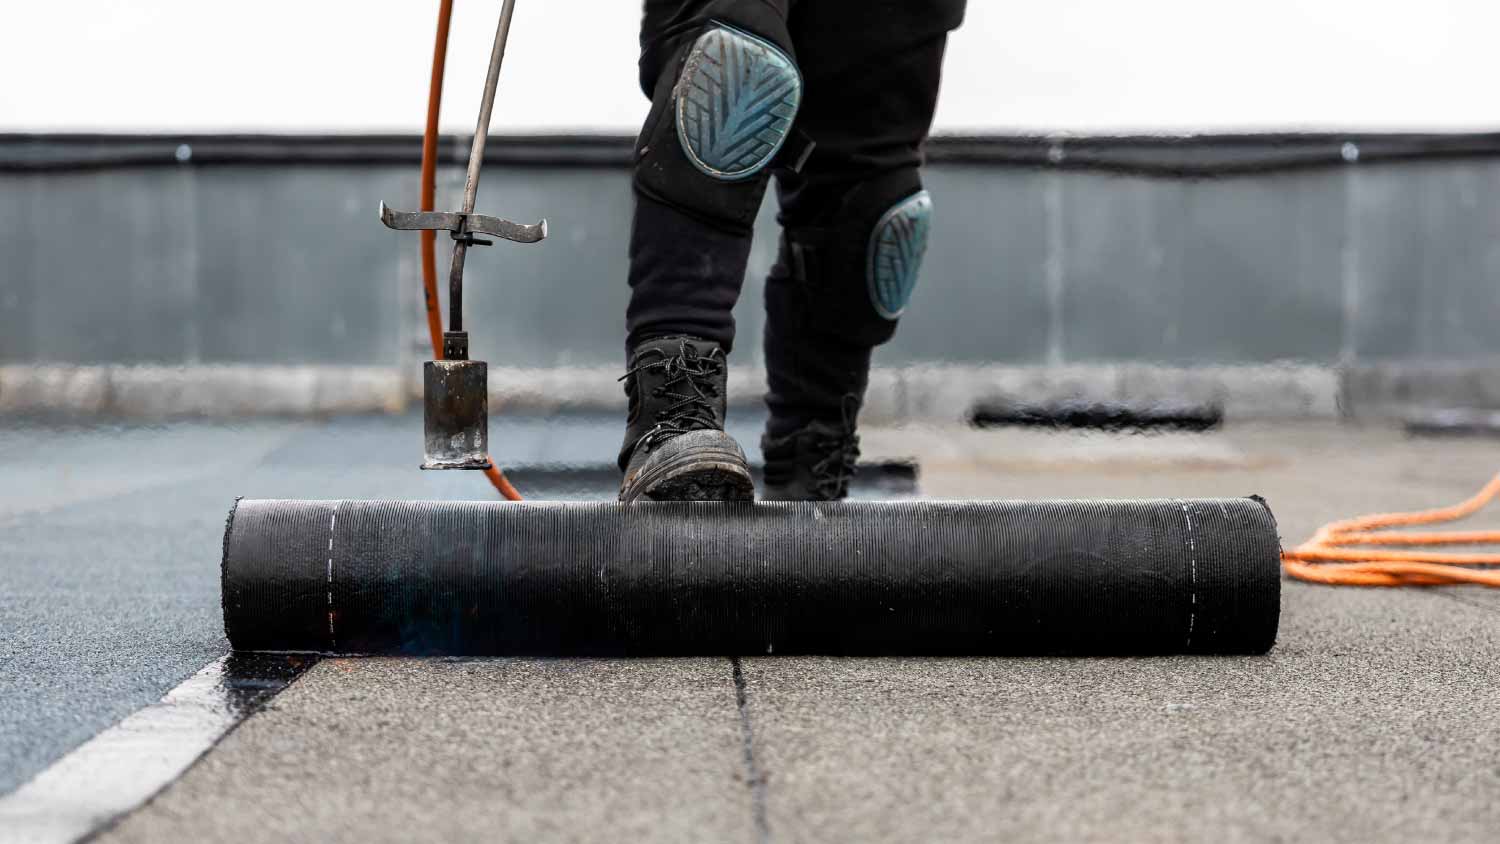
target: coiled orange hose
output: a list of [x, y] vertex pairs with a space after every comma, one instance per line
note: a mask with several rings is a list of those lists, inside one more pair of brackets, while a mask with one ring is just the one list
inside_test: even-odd
[[[1318, 530], [1310, 540], [1281, 554], [1286, 574], [1300, 580], [1336, 585], [1386, 586], [1471, 584], [1500, 588], [1500, 570], [1470, 568], [1480, 566], [1500, 566], [1500, 553], [1452, 553], [1420, 551], [1423, 546], [1500, 544], [1500, 531], [1424, 532], [1396, 532], [1383, 529], [1452, 522], [1474, 514], [1500, 494], [1500, 474], [1495, 475], [1476, 495], [1456, 505], [1425, 511], [1375, 514], [1329, 523]], [[1399, 551], [1354, 548], [1350, 546], [1382, 546], [1407, 548]]]
[[[435, 200], [435, 174], [442, 89], [453, 0], [441, 0], [438, 16], [423, 140], [420, 191], [420, 210], [433, 211]], [[424, 230], [421, 234], [421, 259], [426, 315], [434, 359], [443, 359], [442, 341], [443, 329], [437, 287], [435, 245], [436, 231]], [[490, 467], [483, 472], [498, 492], [507, 500], [518, 501], [523, 498], [490, 456]]]

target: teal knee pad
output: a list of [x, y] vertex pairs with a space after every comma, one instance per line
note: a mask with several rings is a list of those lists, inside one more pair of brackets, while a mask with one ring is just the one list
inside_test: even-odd
[[767, 40], [717, 22], [696, 39], [685, 60], [675, 91], [677, 137], [684, 154], [698, 171], [716, 180], [737, 181], [753, 177], [774, 160], [789, 136], [802, 96], [802, 80], [791, 58]]
[[898, 202], [880, 217], [869, 239], [866, 266], [866, 282], [870, 305], [885, 320], [896, 320], [905, 310], [918, 278], [921, 265], [927, 249], [933, 204], [929, 193], [924, 189]]

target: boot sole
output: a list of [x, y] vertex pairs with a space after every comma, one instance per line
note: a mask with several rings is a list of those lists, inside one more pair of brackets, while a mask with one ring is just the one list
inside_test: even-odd
[[619, 500], [628, 504], [642, 498], [655, 501], [751, 501], [754, 497], [753, 482], [742, 454], [737, 450], [700, 447], [669, 458], [648, 467], [622, 489]]

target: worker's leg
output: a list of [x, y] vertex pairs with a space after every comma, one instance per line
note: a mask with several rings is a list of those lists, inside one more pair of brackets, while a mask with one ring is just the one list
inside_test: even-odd
[[788, 143], [803, 91], [786, 27], [786, 0], [697, 0], [693, 2], [646, 2], [642, 33], [641, 83], [653, 104], [636, 146], [635, 186], [636, 208], [630, 247], [627, 392], [632, 406], [619, 462], [625, 475], [620, 498], [747, 498], [753, 492], [741, 450], [723, 430], [726, 357], [735, 338], [732, 311], [743, 281], [753, 225], [771, 170]]
[[855, 424], [867, 384], [872, 348], [891, 339], [914, 287], [925, 249], [933, 204], [920, 179], [921, 151], [933, 117], [947, 33], [961, 23], [965, 0], [824, 0], [796, 5], [788, 21], [806, 86], [798, 125], [816, 145], [801, 172], [777, 174], [783, 234], [779, 259], [767, 282], [765, 350], [768, 369], [770, 418], [763, 444], [767, 459], [766, 496], [772, 498], [836, 498], [844, 496], [858, 451]]

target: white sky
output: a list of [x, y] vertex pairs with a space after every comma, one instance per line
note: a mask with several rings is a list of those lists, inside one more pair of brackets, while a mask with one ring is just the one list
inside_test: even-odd
[[[1495, 96], [1500, 6], [1495, 0], [1264, 0], [1230, 3], [1223, 0], [971, 0], [966, 27], [953, 37], [937, 120], [938, 131], [1186, 131], [1300, 129], [1388, 129], [1443, 130], [1500, 128], [1500, 96]], [[0, 29], [0, 131], [420, 131], [437, 1], [433, 0], [261, 0], [252, 4], [204, 0], [75, 0], [66, 4], [7, 1]], [[493, 128], [498, 132], [586, 129], [634, 133], [646, 110], [635, 75], [639, 3], [632, 0], [519, 0]], [[500, 0], [457, 0], [444, 101], [445, 131], [470, 131]]]

